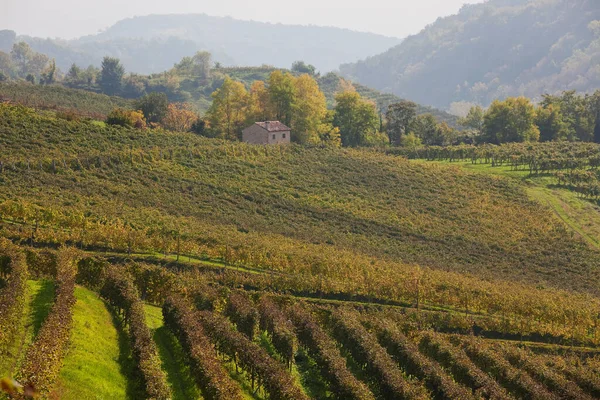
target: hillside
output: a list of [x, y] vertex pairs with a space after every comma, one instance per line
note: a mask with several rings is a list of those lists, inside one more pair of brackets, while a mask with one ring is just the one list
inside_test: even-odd
[[[338, 398], [370, 400], [389, 399], [568, 398], [592, 400], [600, 395], [599, 250], [576, 237], [545, 207], [530, 199], [520, 182], [450, 166], [413, 161], [380, 152], [361, 149], [253, 146], [204, 138], [193, 134], [112, 127], [98, 121], [66, 121], [50, 112], [0, 103], [0, 189], [0, 360], [0, 377], [12, 377], [44, 398], [85, 398], [94, 395], [130, 399], [183, 399], [188, 398], [301, 400]], [[2, 390], [13, 390], [12, 379], [2, 379]]]
[[416, 35], [410, 37], [397, 46], [384, 53], [353, 64], [341, 65], [341, 74], [368, 86], [443, 109], [448, 109], [452, 103], [464, 101], [488, 105], [494, 99], [509, 96], [524, 95], [531, 98], [538, 98], [545, 93], [554, 93], [565, 90], [591, 91], [600, 87], [600, 74], [597, 67], [600, 59], [600, 10], [594, 0], [489, 0], [482, 4], [464, 6], [457, 15], [439, 19]]
[[183, 58], [201, 50], [211, 52], [215, 60], [227, 66], [243, 65], [258, 66], [265, 64], [289, 68], [294, 61], [301, 60], [314, 65], [323, 72], [334, 70], [342, 63], [353, 62], [365, 57], [377, 54], [397, 44], [400, 40], [379, 35], [329, 27], [283, 25], [208, 16], [204, 14], [192, 14], [174, 15], [152, 15], [127, 19], [118, 22], [101, 33], [67, 41], [35, 38], [20, 35], [17, 39], [26, 41], [37, 51], [56, 59], [60, 68], [67, 71], [72, 62], [85, 66], [91, 64], [98, 65], [105, 55], [120, 57], [128, 71], [145, 74], [164, 71]]
[[[36, 108], [75, 111], [79, 114], [86, 116], [91, 116], [102, 119], [116, 107], [129, 108], [133, 107], [134, 100], [100, 94], [86, 90], [69, 88], [59, 85], [46, 86], [9, 82], [0, 84], [0, 101], [6, 100]], [[222, 84], [223, 78], [227, 76], [244, 83], [248, 88], [257, 80], [268, 81], [269, 75], [276, 69], [270, 68], [265, 68], [247, 67], [249, 68], [220, 68], [214, 70], [211, 79], [203, 84], [198, 84], [197, 78], [183, 76], [178, 79], [178, 89], [166, 92], [171, 101], [186, 101], [194, 105], [195, 109], [202, 115], [212, 103], [211, 93]], [[362, 96], [375, 102], [381, 112], [385, 113], [389, 104], [400, 101], [399, 97], [355, 84], [356, 89]], [[320, 89], [326, 96], [329, 108], [333, 108], [335, 94], [340, 91], [341, 83], [343, 79], [334, 73], [330, 73], [317, 79]], [[430, 107], [418, 105], [417, 110], [418, 115], [429, 113], [433, 114], [440, 122], [444, 122], [453, 127], [459, 128], [457, 116]], [[157, 89], [161, 82], [161, 76], [148, 78], [148, 92]]]
[[[287, 254], [290, 271], [304, 271], [312, 265], [336, 263], [347, 257], [355, 258], [357, 265], [331, 273], [339, 279], [351, 276], [360, 265], [373, 257], [392, 269], [397, 262], [460, 272], [469, 272], [483, 278], [497, 278], [593, 292], [597, 291], [597, 255], [581, 242], [568, 237], [547, 210], [529, 201], [524, 191], [504, 179], [492, 180], [456, 169], [414, 164], [397, 158], [360, 150], [325, 150], [296, 147], [261, 150], [241, 143], [221, 142], [186, 134], [168, 134], [122, 130], [90, 122], [71, 122], [33, 114], [11, 106], [3, 106], [0, 144], [7, 150], [2, 158], [4, 173], [1, 177], [3, 210], [10, 210], [14, 201], [32, 212], [36, 209], [59, 212], [65, 224], [77, 215], [86, 215], [92, 220], [131, 224], [146, 232], [150, 218], [159, 229], [182, 229], [194, 240], [249, 249], [250, 253], [267, 252], [273, 256], [256, 263], [256, 267], [270, 266], [279, 270], [287, 270], [277, 260]], [[319, 252], [300, 250], [304, 245]], [[381, 275], [382, 284], [389, 278]]]

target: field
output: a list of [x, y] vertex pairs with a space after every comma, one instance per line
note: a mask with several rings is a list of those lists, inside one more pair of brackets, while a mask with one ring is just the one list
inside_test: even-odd
[[44, 398], [369, 399], [561, 398], [588, 399], [600, 396], [600, 290], [596, 216], [583, 224], [585, 215], [596, 210], [592, 197], [558, 184], [558, 171], [533, 173], [510, 157], [494, 157], [494, 168], [467, 156], [429, 157], [433, 162], [410, 160], [388, 151], [299, 147], [258, 147], [203, 138], [191, 134], [117, 128], [88, 121], [68, 121], [21, 106], [2, 104], [0, 114], [0, 236], [0, 327], [0, 351], [14, 361], [0, 364], [0, 375], [9, 375]]

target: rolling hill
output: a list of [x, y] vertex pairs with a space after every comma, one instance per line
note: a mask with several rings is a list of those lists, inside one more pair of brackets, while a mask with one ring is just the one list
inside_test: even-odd
[[409, 37], [397, 46], [381, 54], [356, 63], [341, 65], [340, 70], [342, 75], [368, 86], [443, 109], [448, 109], [453, 102], [472, 102], [486, 106], [497, 98], [520, 95], [536, 99], [545, 93], [554, 93], [565, 90], [591, 91], [600, 87], [600, 9], [594, 0], [489, 0], [482, 4], [465, 5], [457, 15], [439, 19], [414, 36]]
[[[17, 40], [24, 40], [35, 50], [56, 59], [58, 67], [66, 71], [73, 62], [85, 66], [90, 64], [98, 65], [105, 55], [120, 57], [128, 71], [145, 74], [160, 72], [169, 69], [184, 57], [192, 55], [198, 51], [210, 51], [215, 60], [226, 66], [259, 66], [265, 64], [288, 69], [294, 61], [302, 60], [314, 65], [322, 72], [328, 72], [337, 68], [342, 63], [353, 62], [365, 57], [377, 54], [399, 43], [400, 39], [330, 27], [281, 25], [210, 16], [203, 14], [186, 14], [182, 15], [152, 15], [121, 20], [101, 33], [72, 40], [56, 40], [18, 36]], [[5, 45], [0, 50], [5, 51], [10, 48]]]
[[[112, 127], [95, 120], [70, 121], [57, 113], [4, 103], [0, 110], [0, 202], [0, 378], [10, 376], [45, 398], [86, 398], [92, 395], [129, 399], [149, 398], [280, 399], [393, 399], [561, 398], [592, 399], [600, 393], [600, 309], [598, 273], [600, 250], [573, 236], [550, 209], [530, 199], [521, 183], [448, 165], [412, 161], [375, 150], [256, 146], [204, 138], [193, 134]], [[1, 390], [14, 390], [11, 378], [4, 378]], [[93, 98], [99, 105], [112, 99]]]

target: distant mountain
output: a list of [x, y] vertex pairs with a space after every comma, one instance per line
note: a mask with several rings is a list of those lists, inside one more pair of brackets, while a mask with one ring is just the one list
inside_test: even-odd
[[17, 38], [28, 42], [34, 50], [55, 58], [62, 69], [67, 69], [71, 62], [78, 62], [84, 65], [91, 63], [98, 65], [103, 56], [108, 55], [120, 57], [128, 71], [146, 74], [160, 72], [170, 68], [184, 56], [190, 56], [201, 50], [211, 51], [215, 60], [226, 66], [259, 66], [264, 64], [289, 68], [294, 61], [301, 60], [314, 65], [322, 72], [327, 72], [338, 68], [339, 64], [357, 61], [363, 58], [380, 53], [400, 43], [400, 39], [330, 27], [286, 25], [237, 20], [227, 17], [214, 17], [203, 14], [185, 14], [181, 15], [152, 15], [122, 20], [101, 33], [67, 41], [34, 38], [23, 36]]
[[449, 108], [451, 103], [465, 101], [487, 105], [494, 99], [517, 95], [535, 98], [546, 92], [552, 93], [564, 90], [590, 91], [600, 87], [600, 5], [598, 0], [490, 0], [482, 4], [464, 6], [457, 15], [439, 19], [419, 33], [406, 39], [400, 44], [382, 54], [356, 63], [341, 65], [340, 70], [342, 75], [365, 85], [422, 103], [441, 108]]

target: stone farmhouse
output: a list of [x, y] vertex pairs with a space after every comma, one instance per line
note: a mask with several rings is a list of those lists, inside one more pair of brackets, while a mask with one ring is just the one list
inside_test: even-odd
[[242, 141], [251, 144], [286, 144], [290, 143], [291, 129], [279, 121], [265, 121], [263, 122], [257, 122], [251, 126], [243, 130], [242, 135]]

